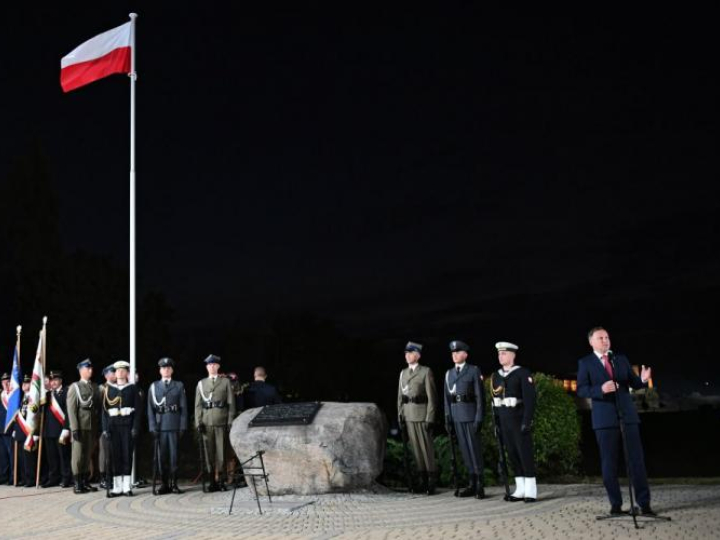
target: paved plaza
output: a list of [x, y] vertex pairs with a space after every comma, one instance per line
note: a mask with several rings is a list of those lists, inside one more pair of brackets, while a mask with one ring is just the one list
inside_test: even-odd
[[248, 488], [237, 490], [232, 516], [227, 514], [232, 492], [204, 494], [199, 486], [183, 486], [188, 490], [182, 495], [152, 496], [148, 488], [136, 490], [136, 496], [107, 499], [104, 492], [75, 496], [70, 489], [53, 488], [47, 489], [0, 487], [0, 539], [34, 538], [93, 539], [116, 538], [128, 539], [214, 538], [361, 539], [464, 540], [477, 538], [598, 539], [610, 538], [699, 539], [719, 538], [720, 532], [720, 486], [657, 485], [653, 490], [653, 506], [658, 512], [672, 517], [672, 522], [652, 521], [639, 517], [643, 529], [635, 531], [631, 517], [598, 522], [595, 517], [609, 509], [602, 487], [595, 485], [542, 485], [539, 490], [540, 500], [534, 504], [502, 502], [500, 488], [489, 488], [487, 500], [457, 499], [447, 489], [432, 497], [392, 492], [381, 487], [375, 492], [314, 496], [286, 496], [273, 498], [272, 504], [262, 499], [262, 516]]

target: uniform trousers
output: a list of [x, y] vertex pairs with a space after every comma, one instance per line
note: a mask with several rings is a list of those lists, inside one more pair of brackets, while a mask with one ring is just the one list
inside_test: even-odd
[[482, 481], [484, 472], [484, 468], [482, 450], [479, 429], [476, 431], [474, 422], [460, 422], [454, 421], [454, 426], [464, 463], [470, 475], [478, 475]]
[[78, 430], [79, 442], [73, 439], [71, 460], [72, 472], [75, 476], [87, 474], [89, 473], [90, 460], [93, 446], [93, 441], [95, 433], [93, 430]]
[[533, 441], [531, 432], [522, 433], [521, 429], [522, 419], [522, 415], [501, 415], [500, 421], [503, 438], [511, 465], [515, 476], [532, 478], [536, 476], [534, 457]]
[[133, 440], [131, 434], [131, 425], [116, 425], [110, 424], [110, 437], [112, 448], [112, 460], [113, 476], [121, 476], [130, 475], [132, 471], [133, 447]]
[[433, 441], [427, 431], [425, 422], [414, 422], [406, 421], [405, 424], [408, 434], [408, 440], [419, 472], [429, 472], [433, 473], [437, 471]]
[[55, 483], [60, 481], [71, 482], [71, 468], [70, 464], [71, 458], [71, 447], [67, 444], [60, 444], [58, 437], [44, 439], [43, 450], [47, 458], [48, 466], [48, 482]]

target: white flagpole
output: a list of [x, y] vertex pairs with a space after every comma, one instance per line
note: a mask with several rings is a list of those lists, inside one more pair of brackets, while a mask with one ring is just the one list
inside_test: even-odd
[[[130, 13], [131, 25], [131, 71], [129, 75], [131, 83], [130, 88], [130, 300], [129, 304], [130, 318], [129, 322], [130, 344], [129, 356], [130, 368], [130, 382], [135, 383], [136, 361], [136, 277], [135, 242], [136, 238], [135, 217], [136, 186], [135, 167], [135, 86], [137, 77], [136, 66], [136, 51], [135, 32], [137, 13]], [[135, 481], [135, 460], [132, 459], [131, 486]]]
[[128, 15], [131, 20], [131, 71], [129, 75], [131, 83], [130, 88], [130, 301], [129, 305], [130, 317], [130, 347], [129, 351], [130, 373], [130, 382], [134, 382], [136, 367], [136, 271], [135, 242], [136, 238], [135, 219], [136, 184], [135, 169], [135, 86], [137, 77], [135, 56], [136, 54], [135, 29], [137, 14], [132, 13]]

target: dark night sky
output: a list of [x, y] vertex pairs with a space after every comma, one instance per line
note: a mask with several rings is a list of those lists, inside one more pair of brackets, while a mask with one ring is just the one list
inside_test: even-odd
[[673, 377], [684, 377], [679, 359], [689, 354], [701, 358], [690, 379], [708, 379], [720, 385], [720, 371], [714, 361], [720, 258], [717, 253], [716, 64], [710, 14], [687, 11], [531, 17], [521, 13], [498, 14], [462, 8], [375, 10], [362, 3], [336, 11], [304, 4], [253, 12], [242, 3], [179, 9], [177, 4], [118, 2], [81, 10], [10, 8], [0, 26], [3, 49], [1, 113], [3, 126], [0, 174], [5, 175], [14, 157], [38, 141], [47, 158], [59, 200], [59, 233], [65, 248], [106, 254], [127, 264], [129, 83], [118, 75], [63, 95], [59, 85], [59, 59], [86, 39], [127, 21], [129, 11], [138, 11], [138, 275], [140, 292], [161, 291], [175, 310], [174, 332], [197, 332], [271, 314], [311, 313], [334, 320], [349, 334], [400, 345], [407, 339], [423, 339], [435, 346], [435, 356], [445, 361], [444, 341], [461, 336], [481, 351], [475, 360], [492, 366], [495, 340], [517, 340], [537, 367], [567, 373], [585, 350], [584, 330], [598, 322], [607, 325], [619, 349]]

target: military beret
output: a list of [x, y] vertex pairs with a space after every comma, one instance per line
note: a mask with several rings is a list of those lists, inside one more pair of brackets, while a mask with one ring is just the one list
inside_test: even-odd
[[4, 372], [0, 378], [0, 380], [4, 381], [5, 380], [10, 380], [11, 377], [9, 373], [5, 372]]
[[130, 365], [127, 361], [123, 360], [117, 360], [112, 366], [116, 369], [114, 370], [120, 369], [124, 369], [128, 370], [130, 369]]
[[462, 351], [468, 352], [469, 350], [469, 346], [465, 343], [461, 341], [457, 340], [454, 340], [450, 342], [449, 347], [451, 352]]
[[518, 346], [512, 343], [508, 342], [501, 341], [496, 343], [495, 346], [498, 351], [509, 351], [516, 352], [519, 348]]
[[105, 375], [108, 373], [113, 373], [117, 370], [116, 369], [113, 364], [107, 366], [103, 369], [102, 374]]
[[23, 378], [22, 384], [23, 383], [30, 383], [32, 380], [30, 375], [26, 374], [25, 374]]
[[76, 367], [79, 370], [86, 367], [92, 367], [92, 363], [90, 359], [88, 358], [78, 363]]
[[170, 367], [174, 368], [175, 367], [175, 363], [172, 359], [168, 357], [163, 357], [165, 358], [161, 358], [158, 362], [158, 366], [161, 367]]
[[219, 364], [221, 363], [221, 359], [220, 357], [213, 354], [210, 354], [205, 358], [204, 363], [207, 364], [215, 363]]
[[406, 344], [405, 348], [405, 352], [416, 352], [421, 353], [422, 351], [423, 345], [415, 342], [410, 341]]
[[61, 371], [59, 370], [51, 370], [49, 373], [49, 378], [52, 379], [62, 379], [63, 376]]

